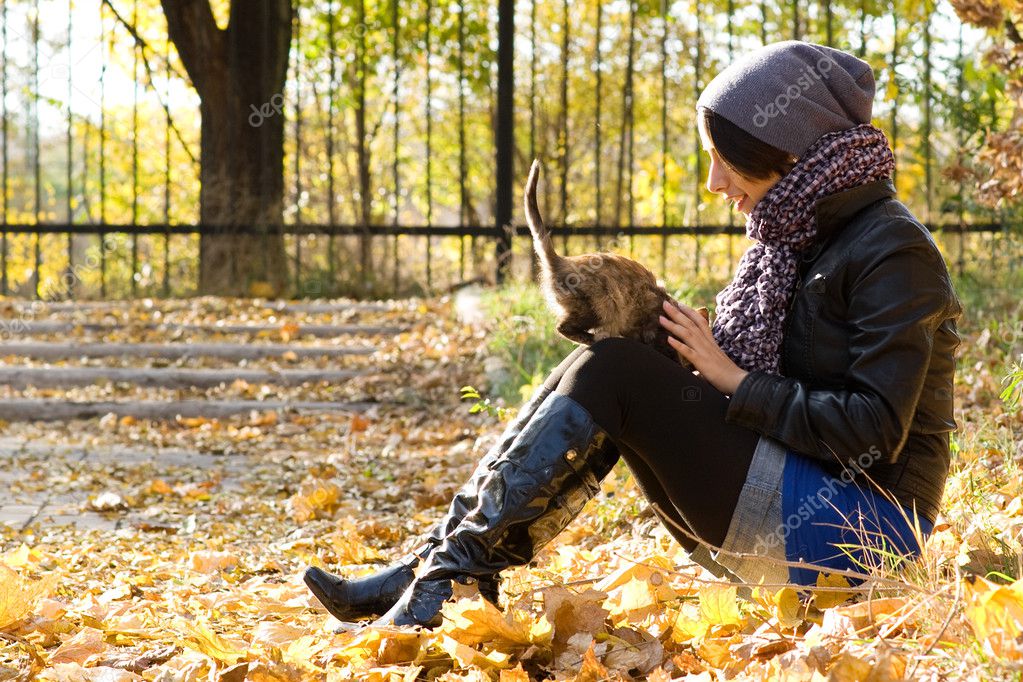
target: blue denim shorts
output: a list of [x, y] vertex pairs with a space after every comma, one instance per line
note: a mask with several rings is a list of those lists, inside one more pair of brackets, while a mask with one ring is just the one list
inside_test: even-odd
[[757, 446], [721, 551], [710, 551], [712, 558], [745, 582], [777, 586], [784, 584], [815, 585], [819, 570], [787, 567], [784, 562], [805, 562], [826, 569], [842, 569], [863, 572], [892, 558], [914, 556], [920, 549], [912, 526], [918, 523], [923, 539], [933, 530], [931, 523], [894, 503], [879, 492], [858, 487], [848, 475], [837, 477], [811, 458], [790, 451], [778, 441], [762, 436]]

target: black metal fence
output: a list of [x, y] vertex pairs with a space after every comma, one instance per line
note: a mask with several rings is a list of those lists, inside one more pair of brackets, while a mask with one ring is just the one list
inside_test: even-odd
[[[518, 205], [519, 188], [531, 158], [545, 158], [544, 209], [569, 250], [590, 249], [622, 234], [615, 247], [636, 250], [666, 273], [679, 257], [690, 266], [729, 270], [740, 251], [740, 219], [707, 192], [693, 106], [703, 85], [736, 54], [768, 41], [800, 37], [848, 49], [873, 63], [879, 86], [875, 116], [896, 149], [899, 194], [926, 223], [954, 235], [945, 252], [962, 268], [978, 253], [997, 257], [1010, 222], [976, 205], [964, 174], [941, 175], [942, 169], [962, 165], [987, 129], [998, 127], [998, 81], [981, 66], [978, 34], [961, 26], [946, 2], [813, 2], [644, 2], [504, 0], [496, 5], [477, 0], [368, 3], [364, 0], [297, 0], [288, 86], [268, 103], [254, 103], [247, 125], [258, 125], [268, 116], [287, 116], [285, 234], [296, 296], [344, 293], [372, 274], [375, 294], [432, 291], [481, 274], [491, 277], [499, 265], [495, 244], [513, 244], [512, 253], [529, 254], [527, 242], [511, 238], [501, 214]], [[122, 295], [186, 295], [195, 291], [198, 251], [198, 103], [168, 37], [158, 0], [0, 0], [3, 114], [0, 219], [0, 288], [3, 293], [51, 298]], [[375, 241], [372, 273], [356, 268], [354, 240], [368, 231]], [[517, 257], [512, 273], [525, 274], [531, 258]], [[511, 125], [498, 125], [503, 104], [514, 112]], [[715, 233], [728, 244], [711, 248]]]

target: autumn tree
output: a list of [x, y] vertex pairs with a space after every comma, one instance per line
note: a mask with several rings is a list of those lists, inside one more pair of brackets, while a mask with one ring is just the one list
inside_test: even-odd
[[1000, 131], [990, 131], [985, 140], [984, 147], [977, 159], [976, 171], [979, 181], [979, 198], [986, 203], [994, 205], [1004, 202], [1018, 204], [1023, 201], [1023, 0], [952, 0], [952, 4], [960, 19], [966, 23], [985, 28], [991, 36], [993, 43], [985, 55], [986, 60], [1005, 75], [1005, 95], [1011, 107], [1010, 122]]
[[[284, 114], [282, 105], [292, 31], [292, 8], [290, 0], [231, 0], [227, 26], [219, 27], [208, 0], [161, 0], [170, 35], [200, 100], [201, 128], [200, 159], [200, 222], [212, 229], [201, 236], [199, 291], [224, 295], [248, 295], [252, 293], [281, 293], [288, 278], [282, 231]], [[255, 228], [260, 235], [237, 234], [238, 228]]]

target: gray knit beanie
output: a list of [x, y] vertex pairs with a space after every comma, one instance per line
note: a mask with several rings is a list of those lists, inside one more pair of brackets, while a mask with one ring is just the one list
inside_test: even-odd
[[845, 130], [870, 121], [875, 87], [873, 73], [867, 63], [847, 53], [821, 45], [799, 41], [785, 41], [764, 46], [734, 62], [715, 77], [700, 95], [696, 106], [709, 109], [764, 142], [800, 158], [808, 147], [824, 134]]

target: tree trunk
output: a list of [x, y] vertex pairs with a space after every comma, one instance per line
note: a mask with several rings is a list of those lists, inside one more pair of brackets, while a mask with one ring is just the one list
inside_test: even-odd
[[[161, 0], [168, 24], [168, 32], [199, 95], [201, 120], [200, 195], [200, 222], [212, 230], [201, 235], [199, 289], [203, 294], [277, 296], [284, 291], [288, 278], [282, 230], [283, 192], [284, 89], [292, 27], [291, 0], [232, 0], [228, 27], [218, 28], [207, 0]], [[256, 229], [260, 236], [233, 234], [236, 227]]]

